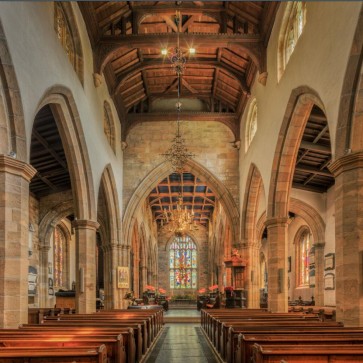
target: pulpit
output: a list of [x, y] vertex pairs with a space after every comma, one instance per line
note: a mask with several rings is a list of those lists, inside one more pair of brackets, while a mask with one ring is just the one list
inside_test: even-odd
[[245, 275], [246, 261], [242, 259], [237, 250], [235, 248], [232, 252], [231, 258], [224, 260], [225, 267], [231, 269], [232, 284], [233, 290], [233, 302], [229, 302], [229, 307], [238, 307], [245, 308], [246, 304], [247, 296], [246, 297], [247, 292], [245, 289]]

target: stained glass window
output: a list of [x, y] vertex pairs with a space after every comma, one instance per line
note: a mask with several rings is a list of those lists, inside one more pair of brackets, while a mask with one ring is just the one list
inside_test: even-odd
[[63, 275], [64, 257], [65, 237], [63, 233], [60, 228], [56, 227], [54, 233], [54, 285], [58, 287], [62, 287], [63, 285]]
[[247, 117], [246, 142], [246, 151], [247, 151], [257, 131], [257, 103], [256, 99], [253, 99], [250, 104], [248, 113]]
[[306, 14], [306, 6], [305, 2], [299, 1], [295, 1], [290, 10], [290, 19], [286, 31], [284, 48], [285, 50], [285, 59], [284, 63], [285, 67], [291, 55], [294, 50], [296, 45], [299, 38], [302, 33], [305, 24]]
[[169, 255], [170, 281], [170, 288], [177, 289], [197, 289], [197, 252], [196, 245], [189, 236], [175, 236], [173, 241], [170, 246]]
[[300, 277], [299, 285], [301, 286], [310, 284], [309, 283], [309, 258], [308, 258], [311, 245], [310, 234], [308, 230], [301, 235], [300, 242], [300, 251], [299, 256], [300, 260], [299, 262], [300, 266], [299, 270], [299, 279]]

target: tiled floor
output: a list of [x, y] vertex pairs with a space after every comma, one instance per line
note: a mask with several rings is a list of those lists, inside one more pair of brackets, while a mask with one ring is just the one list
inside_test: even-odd
[[199, 317], [200, 319], [201, 314], [200, 310], [199, 312], [196, 308], [194, 309], [184, 309], [186, 310], [179, 309], [175, 309], [169, 310], [166, 312], [164, 312], [164, 316], [167, 317]]
[[187, 323], [171, 323], [164, 326], [163, 331], [156, 344], [152, 349], [145, 363], [217, 363], [218, 361], [208, 343], [202, 332], [199, 324]]

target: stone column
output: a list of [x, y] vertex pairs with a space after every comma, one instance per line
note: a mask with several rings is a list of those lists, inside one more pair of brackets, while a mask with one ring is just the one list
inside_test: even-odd
[[335, 211], [336, 251], [335, 249], [336, 265], [335, 269], [336, 277], [336, 315], [337, 321], [343, 321], [346, 326], [363, 326], [363, 306], [362, 302], [363, 280], [362, 268], [363, 250], [363, 151], [345, 155], [333, 163], [329, 168], [335, 177]]
[[316, 243], [313, 245], [314, 249], [315, 273], [315, 284], [314, 293], [315, 305], [318, 306], [324, 306], [324, 248], [325, 244], [324, 242], [322, 243]]
[[50, 307], [48, 303], [48, 269], [49, 255], [50, 245], [41, 245], [39, 248], [39, 264], [38, 287], [38, 291], [40, 306], [41, 308]]
[[268, 261], [267, 265], [268, 269], [268, 308], [273, 312], [288, 312], [288, 293], [287, 270], [287, 239], [288, 223], [289, 219], [287, 218], [272, 218], [266, 221], [265, 224], [268, 230]]
[[28, 319], [28, 251], [29, 217], [29, 185], [31, 178], [35, 175], [36, 171], [32, 166], [19, 160], [4, 155], [0, 155], [0, 328], [15, 328], [21, 323], [26, 323]]
[[140, 279], [141, 277], [140, 283], [141, 281], [140, 286], [142, 291], [140, 291], [140, 294], [142, 294], [145, 289], [145, 285], [147, 285], [147, 267], [145, 266], [141, 266], [140, 269]]
[[247, 291], [247, 308], [260, 308], [260, 303], [259, 280], [260, 270], [259, 266], [260, 266], [260, 243], [248, 243], [244, 245], [245, 253], [245, 258], [247, 262], [245, 277], [245, 288]]
[[134, 258], [134, 274], [133, 278], [134, 294], [135, 297], [139, 297], [141, 292], [139, 288], [140, 284], [140, 275], [139, 271], [140, 259], [135, 257]]
[[96, 311], [96, 232], [99, 225], [96, 221], [86, 220], [74, 220], [72, 224], [74, 228], [76, 239], [76, 313], [90, 313]]
[[107, 309], [112, 309], [113, 307], [113, 292], [112, 285], [113, 281], [112, 272], [112, 249], [110, 245], [106, 245], [101, 247], [103, 252], [103, 260], [104, 258], [103, 265], [104, 287], [104, 308]]

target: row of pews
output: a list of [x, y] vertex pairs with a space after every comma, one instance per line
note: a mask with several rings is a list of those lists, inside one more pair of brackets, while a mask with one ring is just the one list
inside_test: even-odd
[[27, 362], [42, 363], [46, 362], [57, 363], [130, 363], [139, 362], [145, 355], [161, 330], [163, 325], [163, 310], [158, 308], [151, 310], [104, 310], [91, 314], [61, 314], [57, 316], [44, 317], [42, 324], [25, 324], [16, 329], [0, 329], [0, 363], [22, 363]]
[[332, 362], [339, 363], [346, 362], [363, 362], [363, 328], [345, 328], [342, 323], [333, 321], [322, 321], [318, 314], [302, 312], [276, 313], [271, 313], [264, 309], [224, 310], [201, 310], [201, 325], [206, 335], [214, 347], [220, 358], [229, 363], [277, 363], [286, 362], [290, 363], [313, 362], [325, 363]]

